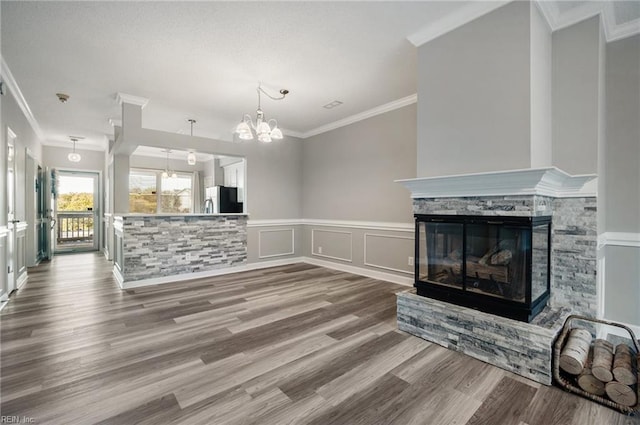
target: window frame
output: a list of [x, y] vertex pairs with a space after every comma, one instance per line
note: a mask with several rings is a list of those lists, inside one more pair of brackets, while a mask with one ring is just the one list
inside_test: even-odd
[[[129, 170], [129, 179], [130, 181], [131, 174], [136, 172], [149, 175], [153, 173], [156, 178], [155, 194], [156, 198], [156, 209], [155, 213], [139, 213], [142, 214], [190, 214], [194, 213], [193, 202], [194, 174], [188, 171], [174, 171], [178, 177], [189, 177], [190, 180], [191, 200], [188, 213], [167, 213], [162, 211], [162, 176], [163, 170], [151, 168], [131, 167]], [[129, 198], [131, 195], [131, 188], [129, 184]]]

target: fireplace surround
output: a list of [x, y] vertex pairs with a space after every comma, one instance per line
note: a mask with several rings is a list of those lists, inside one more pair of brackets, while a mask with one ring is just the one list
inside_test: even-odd
[[417, 294], [517, 320], [530, 322], [545, 306], [550, 294], [551, 216], [533, 217], [485, 216], [459, 215], [451, 216], [443, 215], [415, 214], [415, 285]]
[[[454, 303], [449, 299], [418, 295], [418, 287], [397, 294], [397, 320], [399, 329], [446, 347], [463, 353], [549, 386], [552, 379], [552, 345], [567, 316], [572, 313], [595, 317], [598, 313], [599, 301], [597, 287], [597, 219], [596, 180], [594, 175], [572, 176], [554, 167], [547, 168], [518, 170], [414, 179], [397, 181], [410, 190], [415, 216], [437, 216], [441, 219], [467, 221], [467, 226], [481, 222], [512, 220], [518, 223], [520, 218], [533, 223], [550, 218], [549, 295], [547, 302], [540, 301], [536, 308], [543, 308], [531, 321], [518, 320]], [[498, 238], [494, 238], [495, 245], [485, 242], [468, 253], [474, 257], [485, 258], [485, 262], [491, 265], [494, 247], [500, 248]], [[482, 263], [469, 266], [473, 276], [486, 277], [497, 282], [511, 276], [506, 270], [502, 273], [486, 273], [490, 270]], [[416, 274], [447, 280], [446, 275], [436, 268], [431, 276], [422, 257], [428, 258], [428, 254], [418, 252]], [[535, 264], [543, 264], [532, 258], [543, 254], [539, 249], [531, 253], [532, 279], [543, 272], [543, 268], [533, 268]], [[452, 245], [439, 254], [441, 258], [466, 253], [464, 246], [458, 253]], [[418, 232], [416, 243], [426, 247], [426, 232], [423, 238]], [[487, 287], [484, 296], [496, 298], [492, 292], [500, 289]], [[509, 255], [503, 253], [492, 261], [498, 265]], [[465, 280], [467, 272], [460, 267]]]

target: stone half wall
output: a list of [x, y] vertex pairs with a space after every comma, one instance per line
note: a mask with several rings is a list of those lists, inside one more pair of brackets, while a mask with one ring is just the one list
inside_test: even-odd
[[466, 197], [414, 199], [413, 206], [414, 213], [419, 214], [498, 216], [517, 216], [521, 217], [552, 216], [551, 306], [559, 308], [566, 307], [579, 314], [595, 317], [597, 313], [596, 277], [597, 259], [597, 232], [596, 197], [554, 198], [536, 195], [516, 196]]
[[247, 250], [246, 216], [181, 216], [125, 216], [123, 220], [122, 242], [123, 252], [123, 266], [122, 275], [125, 282], [207, 271], [246, 264]]

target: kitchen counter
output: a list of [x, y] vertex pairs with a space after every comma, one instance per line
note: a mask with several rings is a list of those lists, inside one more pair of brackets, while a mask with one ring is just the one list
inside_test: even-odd
[[228, 214], [126, 214], [114, 215], [115, 250], [114, 257], [114, 273], [121, 287], [125, 288], [175, 280], [183, 280], [186, 275], [245, 265], [247, 258], [247, 214], [230, 213]]

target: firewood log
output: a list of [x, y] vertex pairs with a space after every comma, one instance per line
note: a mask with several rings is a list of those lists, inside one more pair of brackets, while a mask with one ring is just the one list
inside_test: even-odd
[[626, 406], [634, 406], [637, 401], [637, 396], [635, 392], [631, 387], [616, 381], [610, 381], [605, 386], [606, 393], [611, 400], [621, 405]]
[[601, 396], [605, 394], [605, 383], [597, 379], [592, 373], [591, 369], [593, 357], [593, 348], [590, 348], [588, 358], [582, 371], [577, 380], [579, 386], [585, 391], [592, 394], [596, 395]]
[[637, 381], [637, 375], [633, 366], [632, 360], [635, 360], [633, 355], [629, 346], [625, 344], [619, 344], [616, 346], [612, 371], [616, 381], [626, 385], [634, 385]]
[[594, 342], [594, 354], [592, 366], [592, 373], [596, 378], [605, 383], [613, 380], [612, 368], [613, 360], [613, 344], [610, 342], [603, 339], [596, 339]]
[[588, 330], [579, 328], [573, 328], [570, 333], [567, 341], [561, 352], [559, 363], [561, 369], [573, 375], [577, 375], [581, 373], [587, 360], [592, 338], [591, 334]]

